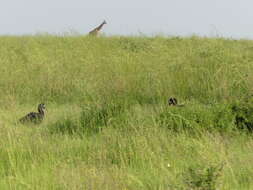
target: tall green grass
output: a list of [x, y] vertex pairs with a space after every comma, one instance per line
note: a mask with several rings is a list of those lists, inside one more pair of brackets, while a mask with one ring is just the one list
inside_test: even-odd
[[[236, 40], [217, 38], [200, 38], [195, 36], [189, 38], [169, 37], [108, 37], [92, 38], [85, 36], [65, 36], [37, 35], [20, 37], [4, 36], [0, 37], [0, 130], [0, 189], [168, 189], [177, 189], [181, 190], [196, 189], [210, 190], [217, 189], [228, 190], [253, 189], [252, 145], [253, 107], [252, 101], [253, 73], [253, 42], [248, 40]], [[17, 122], [19, 118], [30, 111], [34, 111], [41, 101], [47, 105], [46, 117], [41, 125], [22, 125]], [[167, 102], [168, 97], [176, 97], [185, 107], [168, 107]]]

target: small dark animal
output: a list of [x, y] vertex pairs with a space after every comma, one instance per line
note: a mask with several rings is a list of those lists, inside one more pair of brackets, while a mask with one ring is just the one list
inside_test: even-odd
[[25, 123], [32, 123], [37, 124], [41, 123], [43, 119], [45, 114], [45, 110], [46, 108], [44, 103], [42, 103], [38, 105], [38, 113], [34, 112], [31, 112], [26, 115], [27, 116], [22, 117], [19, 121], [24, 124]]
[[169, 106], [176, 106], [177, 104], [177, 99], [175, 98], [169, 98], [168, 102]]
[[171, 106], [176, 106], [181, 107], [185, 105], [181, 104], [178, 104], [178, 102], [176, 98], [172, 97], [168, 99], [168, 105]]

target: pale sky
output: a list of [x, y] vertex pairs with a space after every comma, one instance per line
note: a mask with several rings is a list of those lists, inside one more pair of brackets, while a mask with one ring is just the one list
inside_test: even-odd
[[239, 38], [249, 38], [253, 39], [253, 0], [123, 0], [44, 0], [0, 0], [0, 35], [7, 34], [17, 35], [24, 34], [48, 33], [57, 34], [63, 34], [67, 32], [74, 31], [81, 34], [86, 34], [105, 19], [108, 24], [103, 28], [103, 32], [107, 35], [138, 35], [142, 33], [146, 35], [155, 35], [159, 34], [166, 35], [186, 36], [194, 34], [204, 36], [217, 36]]

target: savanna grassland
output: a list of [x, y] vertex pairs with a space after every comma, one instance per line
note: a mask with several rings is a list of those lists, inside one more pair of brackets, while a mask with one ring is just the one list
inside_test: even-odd
[[[216, 38], [207, 38], [191, 37], [187, 38], [171, 37], [104, 37], [35, 35], [18, 37], [0, 36], [0, 185], [0, 189], [49, 189], [131, 190], [143, 189], [176, 190], [249, 190], [253, 189], [253, 125], [253, 41]], [[40, 125], [24, 124], [18, 123], [18, 119], [31, 111], [36, 111], [37, 105], [43, 101], [47, 107], [46, 119]], [[168, 97], [176, 97], [185, 107], [167, 106]]]

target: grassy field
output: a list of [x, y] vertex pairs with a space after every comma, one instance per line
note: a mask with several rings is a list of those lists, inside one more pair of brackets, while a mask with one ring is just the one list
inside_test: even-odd
[[[253, 190], [253, 141], [252, 134], [248, 129], [253, 129], [253, 42], [248, 40], [235, 40], [192, 37], [188, 38], [170, 37], [104, 37], [96, 38], [81, 36], [63, 36], [38, 35], [17, 37], [5, 36], [0, 37], [0, 174], [0, 189], [61, 189], [115, 190], [113, 189], [131, 190], [143, 189], [176, 190]], [[16, 121], [30, 111], [36, 111], [37, 105], [43, 101], [47, 107], [46, 119], [39, 125], [22, 125]], [[168, 107], [167, 103], [168, 97], [176, 97], [185, 107]]]

